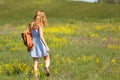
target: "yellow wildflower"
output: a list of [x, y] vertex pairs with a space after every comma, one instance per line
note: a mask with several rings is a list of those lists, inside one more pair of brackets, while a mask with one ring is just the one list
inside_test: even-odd
[[98, 37], [98, 34], [96, 33], [90, 32], [90, 36], [93, 37]]
[[18, 67], [18, 69], [22, 72], [26, 71], [27, 69], [27, 68], [26, 64], [20, 64], [19, 62]]
[[107, 39], [108, 38], [104, 37], [103, 36], [102, 41], [107, 41]]
[[58, 69], [56, 67], [54, 70], [55, 74], [59, 73], [58, 72]]
[[99, 58], [96, 58], [96, 63], [99, 63], [100, 62]]
[[79, 62], [80, 58], [80, 57], [78, 57], [77, 59]]
[[83, 57], [83, 61], [87, 61], [87, 57], [84, 55]]
[[15, 51], [19, 48], [16, 47], [13, 47], [12, 46], [11, 51]]
[[114, 59], [112, 59], [111, 62], [114, 63], [117, 61]]
[[13, 72], [13, 66], [10, 64], [5, 64], [4, 67], [5, 65], [5, 69], [7, 73], [8, 74], [12, 74]]
[[41, 63], [40, 65], [39, 63], [39, 67], [43, 67], [45, 65]]
[[96, 30], [102, 30], [103, 28], [104, 27], [98, 26], [97, 25]]
[[92, 61], [94, 59], [93, 56], [89, 56], [88, 59], [88, 60]]
[[1, 65], [0, 67], [0, 73], [4, 72], [3, 71], [3, 69]]
[[71, 58], [69, 57], [67, 57], [66, 61], [69, 63], [73, 62]]
[[120, 47], [114, 44], [109, 44], [108, 47], [110, 49], [120, 49]]
[[65, 58], [63, 56], [62, 61], [63, 62], [65, 62]]
[[37, 73], [38, 73], [38, 76], [42, 75], [41, 74], [39, 70]]

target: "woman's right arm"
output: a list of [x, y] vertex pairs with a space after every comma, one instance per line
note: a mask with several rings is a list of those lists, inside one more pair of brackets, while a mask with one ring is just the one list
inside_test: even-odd
[[39, 28], [39, 34], [40, 38], [45, 46], [48, 53], [50, 50], [43, 36], [43, 27], [41, 25]]

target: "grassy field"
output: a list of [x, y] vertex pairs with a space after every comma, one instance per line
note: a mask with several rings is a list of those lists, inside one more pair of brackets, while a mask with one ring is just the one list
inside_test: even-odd
[[[61, 3], [63, 2], [58, 0], [59, 4], [55, 4], [53, 3], [57, 3], [57, 1], [49, 0], [43, 1], [45, 0], [38, 1], [40, 0], [33, 0], [35, 1], [29, 0], [23, 0], [19, 1], [13, 0], [5, 1], [7, 0], [1, 0], [0, 3], [0, 12], [1, 10], [0, 17], [0, 54], [0, 80], [33, 80], [33, 71], [31, 71], [32, 63], [33, 63], [32, 59], [27, 51], [27, 49], [24, 45], [21, 36], [21, 32], [25, 30], [29, 21], [31, 21], [34, 15], [34, 12], [38, 9], [43, 9], [46, 11], [48, 18], [48, 25], [44, 30], [44, 35], [47, 43], [50, 48], [51, 52], [50, 53], [51, 61], [50, 70], [51, 74], [50, 77], [46, 77], [44, 73], [44, 63], [42, 58], [40, 58], [39, 63], [39, 79], [42, 80], [119, 80], [120, 78], [119, 73], [120, 75], [120, 57], [119, 59], [120, 53], [120, 29], [119, 16], [120, 18], [119, 10], [120, 6], [118, 5], [113, 5], [101, 4], [95, 3], [95, 4], [76, 2], [67, 2]], [[97, 11], [95, 10], [96, 8], [97, 6]], [[9, 4], [14, 4], [12, 5]]]
[[33, 18], [35, 11], [41, 9], [45, 11], [47, 15], [48, 19], [49, 22], [53, 22], [58, 21], [67, 22], [72, 20], [76, 21], [80, 20], [85, 21], [91, 22], [89, 21], [106, 22], [120, 22], [120, 5], [106, 4], [92, 3], [76, 2], [61, 0], [33, 0], [19, 0], [21, 1], [13, 0], [5, 1], [7, 0], [1, 0], [0, 3], [0, 25], [4, 25], [6, 23], [15, 24], [13, 25], [21, 24], [25, 24], [29, 22]]
[[[51, 50], [50, 57], [51, 55], [51, 65], [50, 67], [51, 75], [49, 78], [45, 77], [44, 72], [43, 63], [43, 59], [40, 59], [39, 70], [40, 74], [40, 78], [43, 80], [94, 80], [119, 80], [120, 78], [119, 76], [120, 72], [120, 58], [119, 60], [120, 53], [119, 55], [120, 45], [119, 43], [120, 39], [120, 28], [119, 24], [113, 24], [107, 23], [107, 24], [90, 22], [88, 23], [84, 22], [80, 22], [78, 23], [73, 24], [67, 23], [62, 24], [64, 23], [51, 24], [46, 28], [44, 29], [45, 33], [44, 35], [47, 42]], [[25, 46], [23, 44], [21, 37], [21, 32], [25, 29], [27, 25], [22, 25], [20, 26], [16, 26], [15, 28], [7, 26], [6, 25], [7, 29], [6, 31], [5, 25], [3, 28], [0, 28], [3, 32], [0, 33], [0, 54], [1, 52], [0, 61], [0, 79], [2, 80], [6, 79], [7, 80], [29, 80], [28, 76], [32, 65], [32, 59], [27, 51]]]

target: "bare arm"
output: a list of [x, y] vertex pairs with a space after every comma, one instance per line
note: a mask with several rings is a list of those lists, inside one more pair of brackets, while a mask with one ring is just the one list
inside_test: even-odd
[[43, 27], [40, 26], [39, 29], [39, 34], [40, 38], [45, 46], [48, 53], [50, 51], [46, 42], [43, 36]]

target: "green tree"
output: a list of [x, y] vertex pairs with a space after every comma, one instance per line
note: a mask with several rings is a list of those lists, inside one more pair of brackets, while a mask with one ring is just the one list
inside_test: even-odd
[[98, 0], [98, 2], [105, 3], [116, 4], [120, 4], [120, 0]]

